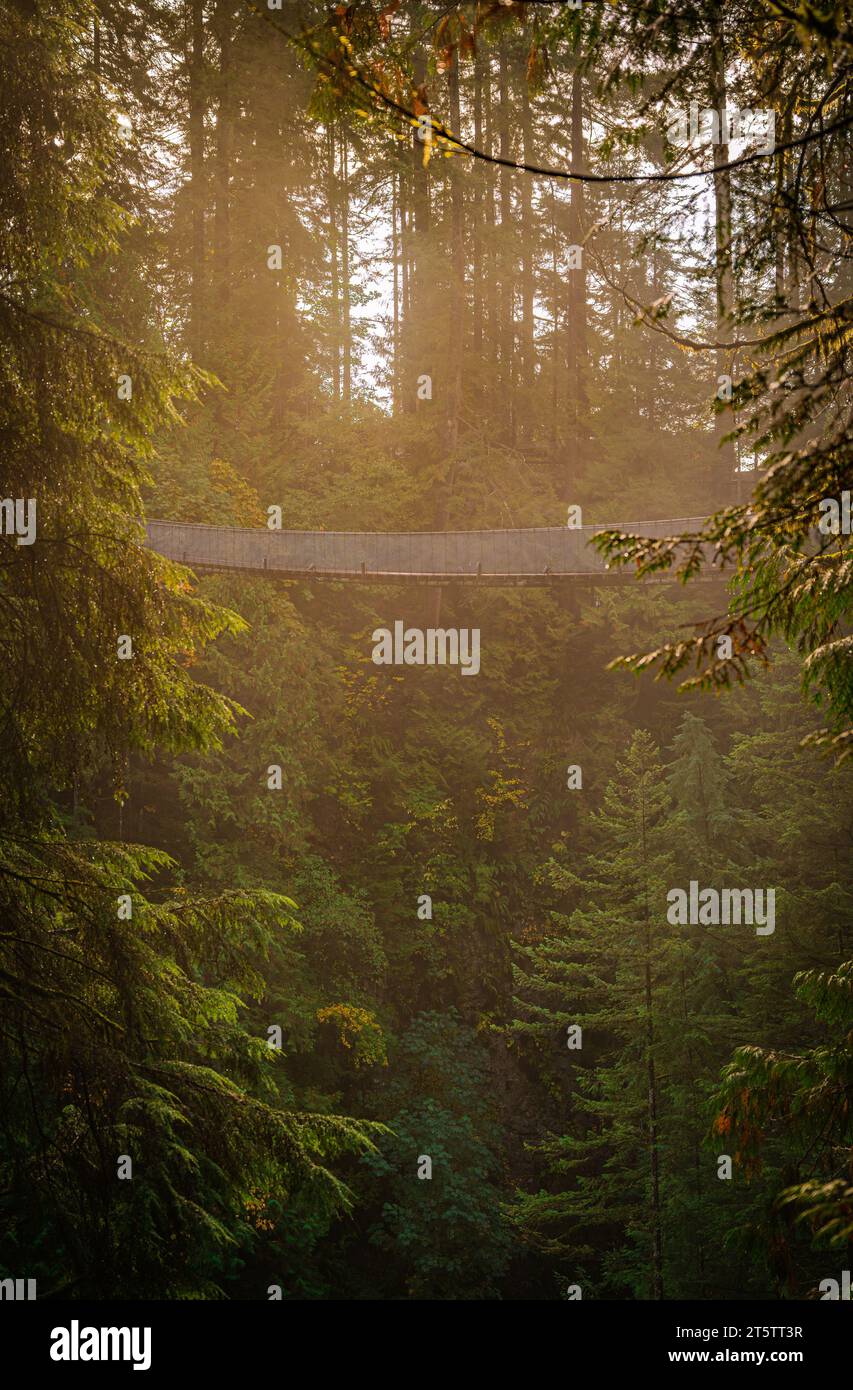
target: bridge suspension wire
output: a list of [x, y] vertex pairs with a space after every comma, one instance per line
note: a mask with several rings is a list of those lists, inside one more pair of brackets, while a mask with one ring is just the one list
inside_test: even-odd
[[603, 582], [633, 579], [632, 569], [610, 569], [591, 541], [596, 534], [609, 529], [657, 539], [701, 531], [707, 518], [689, 517], [641, 522], [610, 523], [606, 526], [553, 527], [437, 532], [346, 532], [255, 529], [153, 520], [147, 523], [147, 547], [194, 570], [232, 570], [301, 578], [380, 582], [506, 584], [546, 585], [570, 580]]

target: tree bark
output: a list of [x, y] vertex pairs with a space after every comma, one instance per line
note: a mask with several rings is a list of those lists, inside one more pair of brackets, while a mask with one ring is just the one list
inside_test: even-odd
[[[472, 330], [474, 363], [479, 364], [483, 348], [484, 325], [483, 320], [483, 245], [484, 185], [485, 167], [481, 161], [476, 161], [471, 173], [473, 189], [472, 270]], [[483, 89], [486, 64], [482, 49], [477, 50], [474, 67], [474, 94], [473, 107], [475, 148], [483, 149]]]
[[[520, 171], [518, 179], [521, 213], [520, 219], [521, 227], [521, 346], [519, 378], [523, 399], [520, 405], [520, 417], [525, 427], [532, 426], [533, 419], [531, 395], [535, 379], [535, 340], [534, 317], [535, 275], [535, 253], [532, 199], [532, 176]], [[533, 163], [535, 155], [527, 67], [523, 49], [517, 58], [517, 75], [521, 113], [522, 155], [525, 163]]]
[[[483, 170], [485, 252], [485, 281], [483, 293], [483, 307], [486, 356], [482, 364], [484, 382], [484, 405], [491, 413], [499, 398], [499, 309], [498, 286], [500, 271], [498, 252], [497, 217], [496, 204], [497, 174], [494, 166], [488, 165]], [[484, 85], [484, 151], [490, 155], [495, 151], [495, 118], [491, 58], [487, 53], [484, 59], [483, 77]]]
[[[505, 436], [510, 444], [514, 443], [516, 430], [514, 396], [515, 372], [514, 349], [514, 301], [512, 195], [512, 177], [508, 166], [502, 165], [499, 180], [500, 202], [499, 321], [499, 347], [502, 396], [502, 412], [506, 418]], [[507, 41], [502, 36], [499, 47], [498, 136], [500, 158], [510, 160], [511, 138], [509, 92], [509, 67]]]
[[341, 337], [340, 324], [341, 310], [338, 253], [338, 199], [336, 181], [336, 152], [334, 126], [331, 122], [327, 132], [327, 158], [326, 199], [329, 224], [330, 272], [329, 335], [330, 376], [334, 401], [341, 401]]
[[[455, 453], [457, 449], [462, 391], [462, 364], [465, 298], [465, 259], [463, 225], [464, 219], [464, 200], [462, 174], [458, 161], [453, 159], [450, 168], [451, 218], [451, 278], [449, 323], [447, 404], [445, 422], [445, 449], [451, 460], [451, 471], [455, 474]], [[461, 127], [460, 95], [458, 57], [455, 56], [448, 74], [449, 101], [451, 130], [458, 132]]]
[[190, 80], [189, 103], [190, 184], [191, 235], [189, 347], [192, 359], [199, 362], [204, 355], [205, 341], [204, 318], [205, 308], [204, 260], [205, 238], [204, 138], [205, 93], [203, 48], [204, 44], [203, 0], [190, 0], [191, 52], [188, 63]]
[[231, 289], [230, 186], [234, 115], [232, 62], [234, 35], [234, 18], [231, 0], [217, 0], [214, 21], [220, 56], [215, 156], [215, 207], [213, 233], [213, 286], [219, 308], [225, 311], [223, 329], [227, 334], [227, 311]]
[[[423, 360], [430, 355], [426, 327], [427, 254], [431, 222], [430, 177], [428, 164], [424, 164], [424, 140], [419, 129], [412, 130], [410, 252], [410, 325], [407, 337], [407, 377], [405, 389], [414, 410], [418, 409], [417, 377], [432, 372], [433, 362]], [[413, 57], [414, 82], [417, 90], [425, 91], [426, 61], [424, 54], [418, 50]]]
[[400, 212], [400, 203], [398, 191], [399, 177], [395, 170], [392, 174], [391, 251], [393, 274], [392, 345], [392, 413], [395, 418], [400, 410], [400, 327], [401, 320], [400, 309], [400, 237], [398, 233], [398, 216]]
[[[729, 339], [734, 298], [732, 231], [732, 196], [730, 171], [722, 167], [729, 161], [729, 143], [721, 139], [713, 148], [715, 211], [715, 269], [718, 340], [722, 343]], [[733, 441], [723, 443], [723, 437], [733, 428], [731, 412], [721, 411], [715, 414], [715, 435], [718, 448], [717, 484], [714, 488], [713, 505], [726, 505], [733, 499], [736, 482], [736, 455]], [[712, 80], [712, 100], [721, 120], [720, 136], [723, 136], [722, 121], [727, 99], [723, 39], [720, 22], [711, 50]], [[733, 376], [733, 355], [730, 349], [722, 346], [716, 353], [716, 376]]]
[[550, 209], [552, 310], [550, 439], [552, 450], [557, 452], [559, 440], [559, 383], [561, 372], [561, 351], [560, 312], [563, 294], [563, 287], [559, 272], [559, 260], [556, 209], [556, 194], [552, 183], [550, 189]]
[[352, 390], [352, 345], [350, 263], [349, 226], [349, 202], [350, 196], [349, 173], [349, 154], [346, 130], [342, 128], [340, 144], [340, 227], [341, 249], [341, 321], [343, 350], [342, 373], [342, 398], [345, 404], [350, 403]]
[[[452, 163], [449, 175], [451, 211], [450, 283], [448, 324], [446, 402], [443, 446], [447, 462], [447, 474], [438, 496], [434, 525], [438, 531], [445, 529], [456, 480], [457, 454], [462, 393], [462, 365], [465, 299], [464, 204], [462, 175], [457, 163]], [[458, 54], [454, 56], [448, 75], [448, 88], [450, 127], [455, 134], [461, 130], [461, 116]], [[437, 586], [433, 592], [433, 626], [439, 626], [443, 590]]]
[[[587, 373], [587, 285], [586, 254], [585, 247], [581, 254], [581, 267], [568, 272], [569, 309], [569, 390], [571, 394], [572, 442], [571, 453], [571, 484], [575, 483], [582, 473], [586, 458], [586, 441], [585, 437], [587, 405], [586, 377]], [[583, 81], [581, 72], [577, 67], [573, 73], [571, 100], [571, 169], [579, 172], [584, 170], [586, 157], [583, 129]], [[586, 228], [585, 192], [583, 183], [572, 182], [569, 222], [571, 245], [582, 247]]]

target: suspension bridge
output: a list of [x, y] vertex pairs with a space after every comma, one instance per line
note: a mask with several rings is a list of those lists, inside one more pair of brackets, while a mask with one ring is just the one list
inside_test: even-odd
[[656, 538], [698, 531], [705, 524], [704, 516], [640, 522], [611, 523], [607, 526], [553, 527], [435, 532], [354, 532], [273, 530], [151, 520], [147, 525], [147, 545], [157, 553], [198, 571], [237, 571], [299, 579], [428, 584], [469, 583], [487, 585], [546, 585], [569, 582], [623, 582], [634, 578], [634, 568], [609, 569], [591, 540], [601, 530], [615, 530]]

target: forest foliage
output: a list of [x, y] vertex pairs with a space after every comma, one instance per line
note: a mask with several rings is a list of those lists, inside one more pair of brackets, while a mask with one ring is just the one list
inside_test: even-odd
[[[37, 543], [0, 536], [2, 791], [0, 795], [0, 1276], [37, 1277], [40, 1297], [288, 1299], [461, 1299], [662, 1298], [814, 1298], [853, 1240], [851, 854], [849, 533], [817, 531], [820, 502], [850, 489], [850, 23], [843, 7], [751, 0], [607, 6], [284, 1], [280, 10], [235, 0], [65, 0], [51, 8], [9, 0], [0, 14], [0, 413], [4, 497], [38, 499]], [[196, 576], [145, 548], [143, 517], [262, 527], [272, 506], [292, 529], [413, 530], [562, 525], [570, 503], [601, 527], [609, 560], [664, 582], [521, 589], [314, 585], [231, 574]], [[483, 661], [476, 681], [444, 668], [373, 667], [370, 632], [397, 619], [481, 628]], [[775, 931], [667, 921], [667, 891], [690, 882], [774, 889]], [[667, 136], [667, 112], [773, 107], [777, 147], [765, 156], [721, 142], [678, 150]], [[708, 516], [702, 532], [652, 543], [630, 537], [631, 520]], [[727, 564], [728, 584], [695, 573], [711, 554]]]

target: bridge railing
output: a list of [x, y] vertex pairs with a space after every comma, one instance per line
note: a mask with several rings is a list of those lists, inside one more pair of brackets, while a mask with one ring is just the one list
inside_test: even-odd
[[148, 546], [169, 558], [199, 569], [232, 569], [345, 578], [458, 578], [487, 581], [502, 578], [547, 582], [549, 578], [607, 574], [606, 564], [590, 540], [603, 529], [617, 529], [653, 537], [698, 530], [705, 518], [680, 518], [636, 523], [612, 523], [606, 526], [576, 528], [558, 527], [438, 532], [356, 532], [269, 530], [154, 521], [147, 523]]

